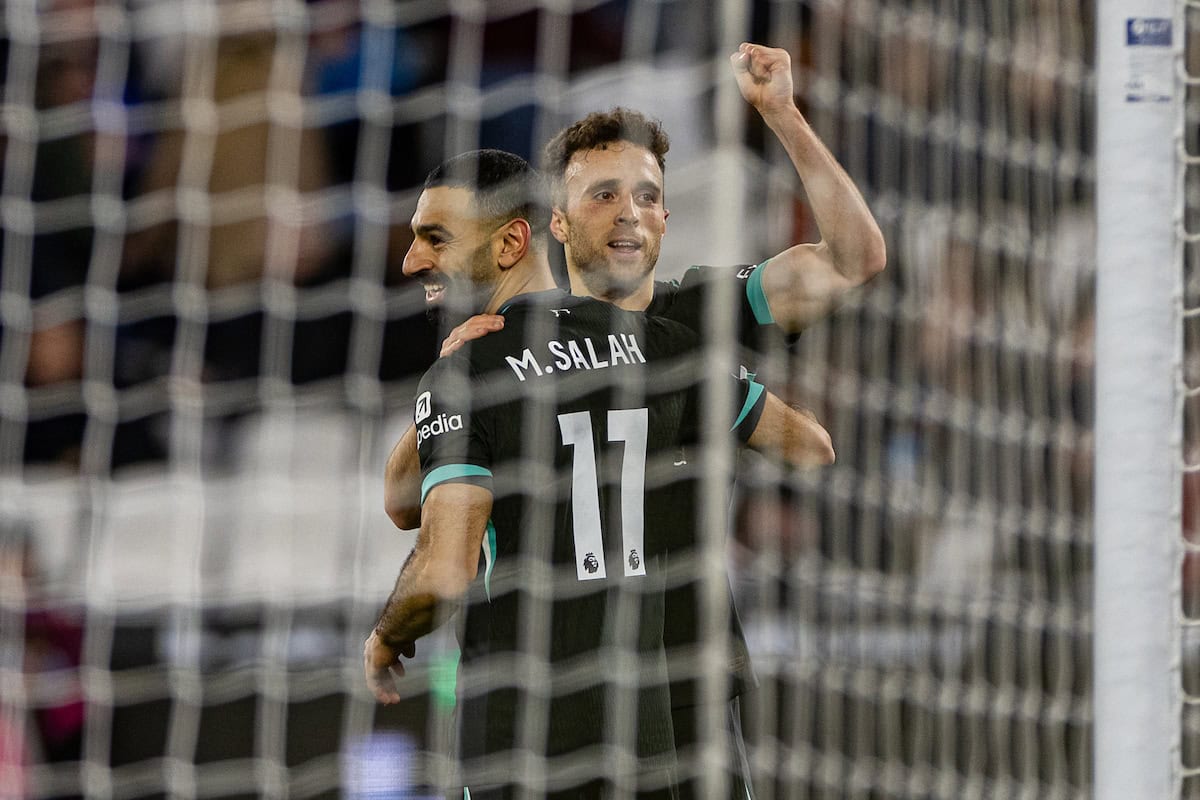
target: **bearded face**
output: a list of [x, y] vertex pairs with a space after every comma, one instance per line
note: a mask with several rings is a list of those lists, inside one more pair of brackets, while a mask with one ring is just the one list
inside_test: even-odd
[[472, 316], [482, 312], [491, 296], [500, 273], [492, 256], [490, 242], [484, 242], [467, 254], [460, 264], [449, 264], [416, 277], [424, 286], [426, 293], [426, 315], [439, 331], [447, 332]]
[[564, 176], [564, 200], [556, 211], [551, 231], [564, 244], [573, 290], [612, 302], [619, 302], [642, 291], [650, 292], [668, 212], [663, 205], [662, 174], [654, 155], [644, 148], [624, 142], [617, 142], [573, 155]]
[[428, 313], [438, 324], [453, 326], [484, 309], [500, 277], [500, 270], [493, 257], [490, 225], [477, 216], [470, 191], [457, 187], [435, 187], [423, 191], [412, 220], [414, 241], [404, 259], [404, 273], [423, 284]]
[[652, 281], [661, 246], [661, 237], [648, 236], [630, 226], [613, 226], [608, 230], [590, 230], [586, 216], [580, 215], [573, 219], [568, 217], [570, 223], [566, 245], [572, 271], [583, 283], [589, 296], [614, 301], [634, 294], [648, 281]]

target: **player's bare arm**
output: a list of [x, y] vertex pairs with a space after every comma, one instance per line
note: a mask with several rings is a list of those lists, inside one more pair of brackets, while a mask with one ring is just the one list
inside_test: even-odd
[[795, 245], [770, 259], [763, 269], [763, 289], [775, 320], [787, 333], [799, 332], [834, 309], [849, 291], [860, 286], [883, 270], [887, 259], [884, 238], [868, 206], [847, 173], [820, 140], [794, 102], [790, 55], [784, 50], [745, 42], [731, 58], [734, 74], [743, 97], [754, 106], [786, 150], [805, 188], [821, 237], [820, 242]]
[[[415, 426], [410, 426], [392, 450], [385, 468], [384, 496], [386, 513], [395, 525], [402, 530], [417, 529], [421, 523], [420, 493], [421, 479]], [[472, 317], [453, 329], [442, 343], [440, 356], [444, 357], [458, 350], [467, 342], [503, 328], [505, 318], [499, 315], [481, 314]]]
[[415, 641], [435, 629], [444, 619], [446, 605], [461, 599], [476, 574], [482, 541], [492, 506], [492, 494], [488, 489], [470, 484], [445, 483], [432, 488], [422, 505], [420, 529], [415, 547], [404, 567], [373, 631], [364, 644], [364, 668], [368, 686], [379, 702], [392, 703], [399, 701], [393, 670], [405, 674], [398, 657], [415, 655]]
[[421, 476], [417, 445], [416, 427], [411, 424], [390, 453], [385, 469], [384, 493], [385, 511], [397, 528], [411, 530], [419, 528], [421, 523], [421, 509], [420, 498]]
[[835, 457], [831, 437], [811, 412], [791, 407], [776, 395], [767, 392], [763, 410], [757, 426], [746, 443], [750, 448], [780, 462], [799, 468], [813, 467], [833, 464]]

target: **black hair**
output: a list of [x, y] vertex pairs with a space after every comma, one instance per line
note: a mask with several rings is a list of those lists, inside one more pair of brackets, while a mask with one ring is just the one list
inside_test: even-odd
[[448, 159], [429, 173], [424, 184], [425, 189], [444, 186], [466, 188], [474, 194], [476, 206], [485, 217], [501, 222], [522, 218], [528, 222], [535, 236], [541, 236], [548, 229], [550, 214], [543, 180], [540, 174], [521, 157], [501, 150], [483, 149], [468, 152]]

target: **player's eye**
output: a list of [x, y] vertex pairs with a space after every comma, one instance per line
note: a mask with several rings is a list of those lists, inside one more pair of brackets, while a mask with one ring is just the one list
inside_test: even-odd
[[615, 196], [613, 192], [609, 191], [601, 191], [594, 194], [594, 199], [601, 201], [607, 201], [612, 200]]

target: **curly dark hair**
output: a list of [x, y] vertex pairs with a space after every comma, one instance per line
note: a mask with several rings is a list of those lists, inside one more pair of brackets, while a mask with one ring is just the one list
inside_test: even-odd
[[557, 194], [560, 190], [567, 166], [574, 154], [580, 151], [603, 148], [608, 144], [616, 142], [627, 142], [645, 148], [654, 155], [660, 168], [665, 172], [665, 156], [669, 149], [669, 139], [660, 122], [632, 109], [617, 107], [605, 112], [594, 112], [584, 117], [561, 131], [548, 142], [543, 151], [542, 167]]

